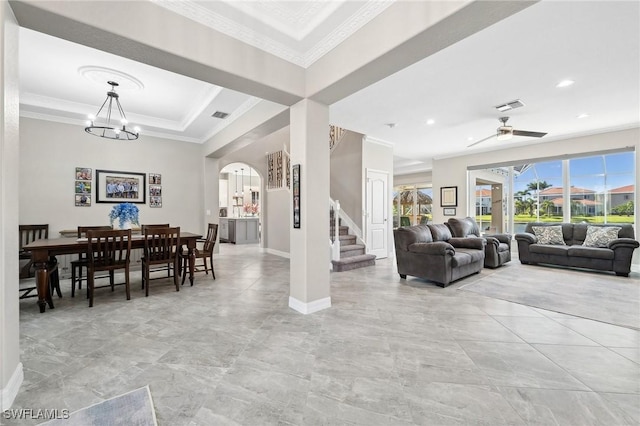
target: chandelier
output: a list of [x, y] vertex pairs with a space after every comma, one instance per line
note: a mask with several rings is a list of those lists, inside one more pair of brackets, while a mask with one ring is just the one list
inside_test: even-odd
[[[107, 92], [107, 97], [98, 111], [96, 115], [88, 115], [89, 120], [86, 123], [85, 131], [95, 136], [111, 139], [126, 140], [138, 140], [140, 128], [135, 126], [132, 131], [127, 129], [128, 121], [119, 101], [119, 95], [115, 92], [115, 88], [120, 85], [113, 81], [108, 81], [107, 84], [111, 85], [111, 90]], [[119, 121], [112, 113], [116, 107], [119, 117]], [[103, 116], [100, 115], [105, 110]]]

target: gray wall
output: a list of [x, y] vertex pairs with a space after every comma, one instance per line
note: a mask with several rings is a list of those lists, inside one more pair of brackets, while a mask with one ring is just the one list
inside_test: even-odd
[[[362, 229], [363, 199], [363, 161], [362, 157], [363, 153], [363, 135], [356, 132], [346, 131], [342, 139], [331, 154], [330, 161], [330, 197], [334, 200], [339, 200], [342, 209], [360, 229]], [[327, 150], [329, 148], [327, 139]]]
[[[143, 135], [136, 141], [118, 141], [100, 138], [85, 133], [81, 126], [58, 123], [27, 118], [20, 118], [20, 204], [20, 224], [48, 223], [50, 227], [50, 237], [57, 237], [60, 230], [74, 229], [79, 225], [96, 225], [109, 224], [108, 215], [114, 204], [95, 202], [96, 190], [96, 169], [145, 173], [148, 182], [148, 173], [162, 174], [163, 208], [150, 208], [147, 189], [147, 204], [138, 204], [141, 223], [170, 223], [190, 232], [203, 232], [205, 220], [203, 216], [203, 164], [200, 145], [157, 138]], [[75, 207], [74, 191], [75, 167], [87, 167], [93, 170], [92, 207]]]

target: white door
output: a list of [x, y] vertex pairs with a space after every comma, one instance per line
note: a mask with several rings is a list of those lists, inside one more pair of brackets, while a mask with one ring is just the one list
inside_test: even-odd
[[378, 258], [386, 258], [388, 254], [388, 204], [387, 200], [388, 188], [388, 173], [367, 170], [366, 205], [367, 252], [371, 254], [375, 254]]

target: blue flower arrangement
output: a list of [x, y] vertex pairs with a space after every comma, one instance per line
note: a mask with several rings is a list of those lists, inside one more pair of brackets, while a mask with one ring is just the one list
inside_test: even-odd
[[139, 211], [138, 207], [131, 203], [121, 203], [113, 207], [109, 215], [110, 221], [112, 227], [115, 220], [118, 219], [120, 228], [124, 227], [125, 222], [129, 222], [133, 224], [139, 224]]

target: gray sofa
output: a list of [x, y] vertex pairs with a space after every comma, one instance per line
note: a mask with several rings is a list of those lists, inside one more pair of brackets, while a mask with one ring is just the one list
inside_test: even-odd
[[478, 238], [454, 238], [445, 224], [437, 225], [419, 225], [399, 228], [394, 230], [394, 237], [398, 272], [401, 278], [405, 279], [409, 275], [437, 282], [443, 287], [459, 279], [481, 271], [484, 263], [484, 250], [485, 240]]
[[511, 260], [511, 234], [497, 234], [489, 236], [482, 236], [474, 218], [468, 217], [462, 219], [454, 218], [450, 218], [447, 223], [454, 237], [480, 237], [486, 239], [484, 266], [488, 268], [496, 268]]
[[[593, 269], [614, 272], [620, 276], [629, 276], [630, 268], [633, 252], [640, 244], [634, 238], [634, 231], [631, 225], [603, 225], [560, 223], [528, 223], [524, 233], [516, 234], [515, 238], [518, 244], [519, 257], [522, 264], [535, 264], [540, 263]], [[587, 235], [588, 226], [604, 227], [609, 226], [617, 226], [621, 228], [618, 233], [618, 238], [609, 242], [603, 247], [591, 247], [582, 245]], [[534, 226], [539, 227], [558, 226], [562, 226], [562, 235], [565, 245], [557, 244], [539, 244], [533, 229]]]

